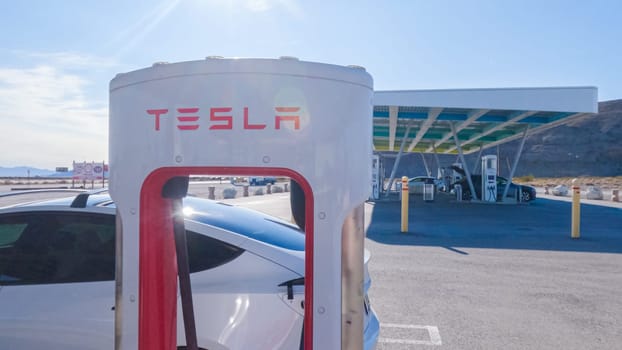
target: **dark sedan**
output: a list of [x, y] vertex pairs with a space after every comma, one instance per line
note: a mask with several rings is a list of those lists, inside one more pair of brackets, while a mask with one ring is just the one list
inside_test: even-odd
[[[520, 202], [528, 202], [536, 199], [536, 189], [533, 187], [525, 185], [519, 185], [514, 183], [510, 183], [507, 195], [508, 198], [516, 198], [516, 194], [520, 192], [521, 195]], [[462, 188], [462, 196], [463, 200], [471, 200], [472, 197], [469, 185], [466, 176], [459, 181], [451, 185], [453, 189], [458, 183]], [[497, 179], [497, 201], [501, 201], [505, 189], [508, 184], [508, 180], [506, 178], [498, 176]], [[472, 180], [478, 199], [481, 199], [481, 190], [482, 180], [481, 175], [477, 174], [478, 175], [471, 175]], [[463, 169], [457, 168], [455, 170], [465, 176]]]

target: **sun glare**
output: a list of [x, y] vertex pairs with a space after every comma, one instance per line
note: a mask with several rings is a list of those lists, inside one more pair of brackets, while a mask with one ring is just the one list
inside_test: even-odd
[[147, 13], [133, 25], [121, 31], [116, 40], [116, 41], [125, 43], [118, 51], [115, 56], [117, 57], [122, 55], [132, 49], [145, 37], [164, 19], [178, 6], [181, 0], [166, 0], [163, 1], [151, 11]]
[[301, 12], [296, 0], [192, 0], [193, 6], [206, 9], [223, 8], [230, 12], [237, 11], [241, 9], [252, 12], [265, 12], [270, 11], [278, 7], [281, 7], [291, 14], [296, 15], [300, 15]]

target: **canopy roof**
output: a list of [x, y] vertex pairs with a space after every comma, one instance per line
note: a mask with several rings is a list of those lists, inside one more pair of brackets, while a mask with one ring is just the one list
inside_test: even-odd
[[445, 90], [376, 91], [374, 96], [373, 127], [373, 137], [374, 149], [378, 151], [399, 151], [402, 139], [406, 138], [404, 152], [424, 152], [457, 153], [457, 149], [453, 135], [451, 124], [455, 127], [456, 133], [465, 154], [513, 140], [521, 136], [528, 127], [531, 132], [558, 126], [580, 116], [597, 112], [597, 87], [555, 87], [549, 88], [454, 89]]

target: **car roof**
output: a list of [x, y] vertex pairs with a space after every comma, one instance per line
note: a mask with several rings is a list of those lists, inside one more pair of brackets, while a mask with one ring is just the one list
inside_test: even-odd
[[417, 176], [409, 178], [409, 181], [412, 181], [418, 179], [435, 179], [434, 177], [428, 176]]
[[304, 234], [298, 227], [279, 219], [253, 210], [224, 203], [196, 197], [187, 197], [183, 200], [187, 219], [192, 220], [209, 225], [240, 234], [250, 238], [283, 248], [300, 251], [305, 251], [305, 239]]
[[[279, 219], [253, 210], [220, 202], [197, 197], [188, 196], [183, 199], [184, 205], [184, 212], [186, 219], [194, 221], [229, 231], [272, 245], [282, 248], [299, 251], [305, 251], [305, 240], [304, 233], [296, 226]], [[45, 206], [69, 207], [76, 197], [61, 198], [14, 206], [22, 208], [35, 208]], [[86, 202], [86, 207], [100, 207], [117, 208], [108, 194], [90, 194]]]

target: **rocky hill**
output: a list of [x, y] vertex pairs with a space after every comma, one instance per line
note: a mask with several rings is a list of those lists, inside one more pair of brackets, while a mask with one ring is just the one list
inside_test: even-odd
[[[517, 169], [517, 175], [533, 175], [537, 177], [592, 176], [615, 176], [622, 175], [622, 100], [613, 100], [599, 103], [599, 113], [578, 118], [564, 125], [537, 133], [529, 136], [525, 143], [525, 147]], [[505, 157], [512, 160], [516, 149], [519, 145], [519, 141], [514, 141], [500, 147], [500, 155], [503, 165]]]
[[[527, 137], [515, 176], [532, 175], [538, 177], [612, 176], [622, 176], [622, 99], [599, 102], [599, 113], [578, 118], [573, 120], [567, 124], [532, 134]], [[397, 176], [413, 176], [422, 175], [426, 173], [421, 154], [409, 154], [402, 157]], [[513, 162], [516, 151], [520, 143], [519, 139], [500, 146], [499, 151], [499, 164], [502, 175], [507, 176], [509, 172], [509, 165]], [[458, 160], [456, 155], [439, 155], [441, 166], [447, 166]], [[384, 162], [386, 176], [389, 177], [394, 159], [388, 154]], [[436, 174], [436, 163], [432, 155], [426, 154], [425, 158], [435, 177]], [[465, 156], [471, 170], [477, 157], [477, 153]], [[483, 154], [496, 154], [497, 148], [484, 150]]]

